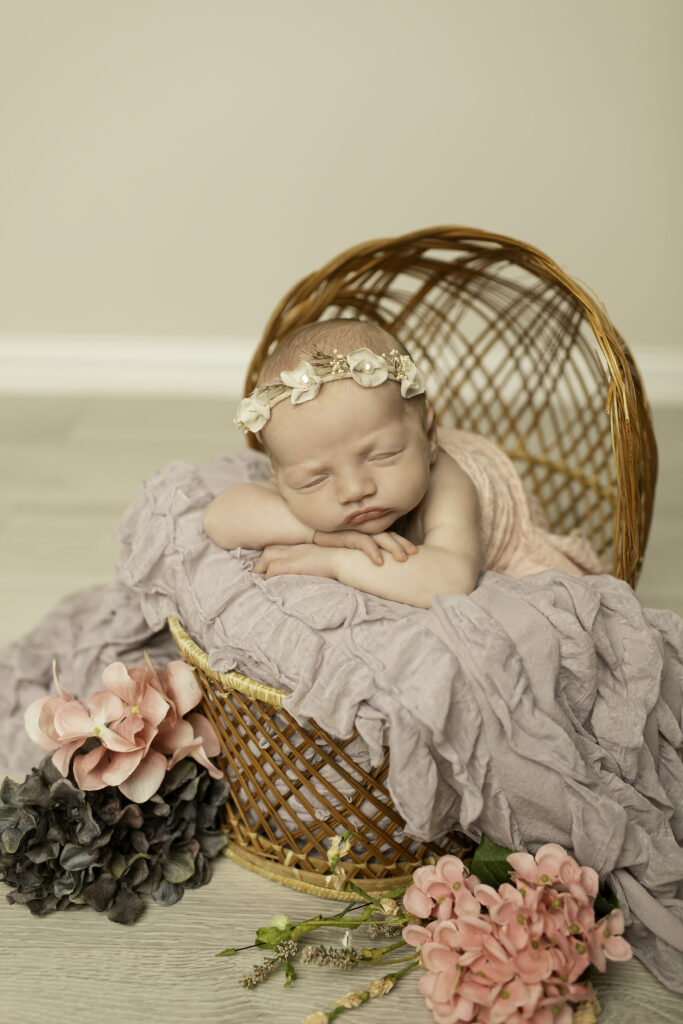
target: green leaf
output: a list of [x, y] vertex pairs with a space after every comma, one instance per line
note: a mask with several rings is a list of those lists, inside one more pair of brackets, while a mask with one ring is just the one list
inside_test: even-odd
[[288, 940], [291, 934], [291, 928], [282, 929], [275, 927], [262, 927], [257, 930], [255, 945], [262, 948], [273, 949], [281, 942]]
[[506, 859], [513, 851], [490, 840], [484, 833], [480, 843], [475, 852], [472, 862], [472, 873], [479, 877], [481, 882], [497, 888], [509, 879], [512, 869]]
[[284, 987], [288, 987], [295, 980], [297, 976], [295, 970], [293, 966], [290, 962], [285, 962], [284, 967], [286, 978], [284, 985]]
[[356, 893], [357, 895], [362, 896], [364, 900], [374, 904], [378, 904], [379, 900], [370, 895], [357, 885], [351, 881], [347, 880], [345, 888]]
[[223, 957], [236, 955], [237, 951], [236, 948], [228, 948], [214, 955], [217, 957]]
[[382, 892], [379, 897], [380, 900], [385, 898], [389, 899], [393, 899], [401, 897], [405, 894], [406, 890], [406, 886], [401, 886], [385, 892]]
[[619, 904], [615, 895], [606, 882], [600, 888], [594, 903], [594, 907], [596, 919], [608, 915], [614, 910], [619, 908]]

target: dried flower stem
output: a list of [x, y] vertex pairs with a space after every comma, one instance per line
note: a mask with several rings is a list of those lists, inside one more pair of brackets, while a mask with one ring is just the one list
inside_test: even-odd
[[298, 952], [295, 942], [287, 941], [281, 943], [277, 946], [273, 955], [265, 959], [262, 964], [254, 965], [251, 974], [244, 974], [237, 979], [239, 983], [248, 988], [252, 988], [265, 981], [268, 975], [276, 970], [282, 965], [288, 964]]
[[[368, 914], [356, 920], [341, 919], [340, 915], [333, 917], [318, 916], [300, 923], [291, 930], [291, 939], [296, 942], [306, 934], [321, 927], [337, 927], [347, 929], [356, 929], [367, 923], [367, 921], [370, 915]], [[405, 918], [394, 917], [387, 919], [382, 923], [394, 924], [398, 925], [405, 924]], [[373, 910], [369, 906], [366, 910]]]
[[402, 976], [419, 965], [419, 958], [413, 958], [411, 963], [397, 972], [387, 975], [383, 978], [371, 983], [368, 989], [360, 990], [350, 993], [336, 1004], [334, 1008], [322, 1015], [320, 1019], [324, 1016], [328, 1024], [336, 1017], [347, 1010], [355, 1008], [370, 999], [380, 997], [392, 990]]

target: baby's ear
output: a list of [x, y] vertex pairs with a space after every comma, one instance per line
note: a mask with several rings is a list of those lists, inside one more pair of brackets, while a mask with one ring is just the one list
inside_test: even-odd
[[431, 408], [427, 408], [426, 417], [426, 430], [429, 443], [430, 453], [430, 463], [433, 464], [437, 457], [438, 453], [438, 442], [435, 410]]

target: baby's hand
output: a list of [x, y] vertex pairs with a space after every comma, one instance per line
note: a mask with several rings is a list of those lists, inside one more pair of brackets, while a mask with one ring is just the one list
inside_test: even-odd
[[336, 578], [333, 564], [334, 556], [315, 544], [300, 544], [296, 545], [269, 545], [265, 547], [260, 557], [251, 570], [255, 574], [264, 574], [266, 581], [281, 574], [296, 574], [316, 576], [326, 578]]
[[313, 543], [323, 547], [331, 547], [357, 549], [365, 553], [372, 562], [378, 565], [382, 565], [384, 561], [382, 553], [384, 551], [391, 555], [396, 562], [406, 562], [409, 556], [417, 553], [418, 549], [412, 542], [394, 532], [385, 532], [373, 535], [366, 534], [356, 530], [350, 529], [341, 531], [329, 532], [315, 531], [313, 538]]

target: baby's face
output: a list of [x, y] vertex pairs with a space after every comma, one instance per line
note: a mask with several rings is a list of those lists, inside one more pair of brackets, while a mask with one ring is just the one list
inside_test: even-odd
[[325, 384], [313, 400], [293, 406], [287, 400], [273, 408], [271, 419], [262, 432], [272, 459], [273, 472], [281, 494], [297, 520], [316, 530], [331, 532], [350, 528], [372, 535], [388, 530], [395, 521], [415, 508], [425, 495], [429, 484], [431, 465], [436, 456], [436, 440], [431, 411], [425, 425], [419, 407], [408, 407], [411, 400], [402, 399], [397, 382], [387, 382], [375, 388], [364, 388], [349, 379]]

